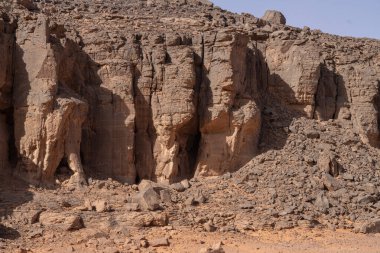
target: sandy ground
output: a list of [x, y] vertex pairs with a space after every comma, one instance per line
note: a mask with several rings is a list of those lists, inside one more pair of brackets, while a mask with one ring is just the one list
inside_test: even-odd
[[[241, 234], [219, 234], [217, 233], [212, 235], [203, 233], [195, 234], [190, 231], [179, 233], [173, 236], [172, 244], [170, 250], [164, 250], [159, 252], [184, 252], [192, 253], [198, 252], [200, 248], [204, 247], [200, 241], [204, 241], [206, 245], [216, 243], [221, 241], [225, 244], [224, 248], [227, 253], [237, 253], [260, 252], [270, 253], [275, 252], [279, 253], [314, 252], [361, 252], [365, 253], [374, 252], [380, 253], [380, 234], [376, 235], [369, 235], [355, 234], [351, 232], [343, 231], [307, 230], [297, 229], [293, 230], [278, 232], [255, 232], [247, 235]], [[185, 241], [189, 242], [188, 247], [185, 246]]]
[[[334, 253], [338, 252], [345, 253], [380, 253], [380, 234], [368, 235], [354, 233], [342, 230], [335, 231], [315, 229], [310, 230], [306, 229], [294, 229], [285, 231], [273, 232], [254, 232], [246, 234], [238, 233], [215, 233], [197, 232], [185, 229], [167, 231], [163, 229], [157, 228], [146, 231], [145, 236], [147, 240], [165, 236], [170, 238], [170, 246], [144, 249], [141, 252], [153, 252], [162, 253], [166, 252], [185, 253], [198, 253], [201, 249], [222, 241], [225, 252], [230, 253], [249, 253], [253, 252], [266, 253], [299, 253], [297, 252], [322, 253], [328, 252]], [[70, 243], [68, 245], [63, 242], [62, 244], [53, 245], [49, 245], [49, 247], [30, 249], [32, 253], [58, 252], [56, 253], [77, 252], [102, 252], [106, 253], [127, 252], [140, 252], [137, 248], [127, 250], [122, 247], [115, 247], [104, 250], [96, 250], [90, 247], [85, 243]], [[16, 250], [13, 252], [21, 252]]]

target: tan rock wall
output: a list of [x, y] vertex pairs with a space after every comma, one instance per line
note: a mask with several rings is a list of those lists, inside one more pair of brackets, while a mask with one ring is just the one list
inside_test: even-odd
[[[229, 171], [236, 171], [256, 155], [262, 130], [262, 112], [270, 119], [272, 110], [278, 103], [286, 114], [279, 117], [285, 118], [294, 115], [324, 120], [341, 120], [352, 126], [354, 132], [360, 134], [362, 141], [375, 146], [379, 146], [379, 47], [376, 41], [347, 38], [329, 35], [308, 28], [300, 29], [284, 25], [283, 18], [278, 15], [267, 22], [247, 14], [239, 15], [220, 10], [207, 1], [121, 1], [99, 3], [79, 1], [74, 9], [68, 1], [53, 3], [43, 1], [35, 3], [33, 9], [23, 6], [13, 6], [14, 16], [1, 18], [0, 27], [0, 75], [0, 160], [15, 157], [18, 161], [16, 171], [25, 179], [33, 183], [52, 182], [63, 167], [69, 167], [74, 172], [71, 182], [83, 183], [86, 176], [105, 178], [110, 177], [129, 183], [147, 179], [170, 183], [194, 176], [219, 175]], [[15, 35], [12, 30], [11, 19], [18, 25]], [[288, 121], [275, 123], [286, 130]]]
[[[266, 58], [270, 72], [269, 81], [269, 91], [288, 107], [302, 112], [305, 116], [322, 120], [337, 119], [352, 121], [355, 131], [359, 133], [363, 142], [368, 143], [374, 146], [379, 146], [379, 119], [378, 115], [379, 101], [379, 85], [380, 73], [378, 56], [372, 55], [367, 59], [361, 59], [358, 51], [346, 49], [345, 53], [326, 53], [319, 43], [307, 42], [299, 45], [293, 40], [284, 41], [271, 39], [266, 48]], [[328, 44], [330, 48], [335, 46]]]
[[11, 107], [11, 100], [12, 94], [11, 94], [13, 78], [13, 61], [14, 35], [14, 24], [7, 20], [0, 18], [0, 172], [4, 170], [8, 167], [8, 160], [9, 154], [8, 150], [9, 132], [9, 125], [7, 120], [7, 116]]
[[83, 170], [80, 159], [81, 126], [87, 115], [87, 105], [73, 91], [61, 84], [58, 73], [60, 61], [60, 48], [65, 46], [53, 42], [50, 34], [49, 21], [41, 15], [35, 22], [29, 22], [29, 26], [34, 26], [34, 30], [22, 30], [22, 26], [17, 32], [18, 44], [15, 53], [15, 70], [14, 91], [13, 95], [14, 105], [15, 145], [19, 153], [19, 161], [17, 167], [17, 172], [23, 178], [33, 183], [46, 182], [52, 182], [56, 171], [60, 163], [64, 159], [70, 168], [75, 172], [75, 180], [84, 180]]
[[202, 135], [201, 140], [196, 173], [197, 176], [219, 175], [226, 172], [236, 170], [250, 160], [256, 153], [261, 124], [261, 112], [257, 103], [254, 98], [254, 91], [257, 90], [252, 81], [255, 77], [247, 77], [252, 73], [250, 68], [254, 68], [247, 59], [250, 53], [248, 49], [249, 38], [243, 35], [231, 33], [227, 31], [223, 31], [215, 34], [209, 34], [205, 36], [205, 77], [201, 86], [200, 129]]

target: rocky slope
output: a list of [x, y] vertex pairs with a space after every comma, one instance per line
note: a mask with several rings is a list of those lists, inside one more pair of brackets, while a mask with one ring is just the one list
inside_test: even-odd
[[[236, 231], [311, 226], [322, 224], [332, 227], [353, 228], [355, 224], [378, 218], [380, 209], [379, 153], [380, 139], [379, 132], [380, 42], [376, 40], [333, 36], [314, 29], [287, 27], [285, 17], [280, 13], [270, 10], [260, 19], [248, 14], [237, 15], [214, 6], [206, 0], [118, 0], [110, 1], [19, 0], [1, 2], [0, 36], [0, 167], [3, 181], [0, 205], [5, 211], [1, 217], [10, 217], [7, 225], [23, 230], [21, 221], [30, 219], [16, 215], [27, 210], [38, 210], [32, 224], [48, 227], [56, 223], [69, 225], [69, 230], [83, 226], [96, 226], [98, 215], [82, 207], [85, 197], [110, 199], [120, 226], [142, 226], [156, 224], [154, 211], [160, 206], [169, 214], [171, 224], [209, 230]], [[20, 189], [9, 188], [10, 174], [33, 185], [62, 187], [51, 192], [38, 192], [19, 182], [23, 191], [32, 193], [12, 200]], [[144, 179], [161, 183], [138, 191], [135, 184]], [[71, 198], [64, 210], [56, 208], [62, 195], [68, 194]], [[231, 212], [211, 217], [210, 210], [217, 213], [222, 205]], [[129, 224], [130, 220], [142, 215], [143, 223]], [[129, 193], [132, 198], [112, 198]], [[105, 182], [111, 182], [103, 193]], [[54, 216], [54, 212], [63, 213], [60, 217]], [[134, 211], [146, 207], [143, 213]], [[30, 202], [32, 195], [39, 200]], [[38, 216], [44, 212], [40, 223]], [[88, 184], [88, 188], [78, 187]]]

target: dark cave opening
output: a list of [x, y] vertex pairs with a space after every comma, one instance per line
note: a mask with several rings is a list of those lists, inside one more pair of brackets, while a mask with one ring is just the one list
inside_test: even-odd
[[189, 138], [188, 146], [189, 162], [190, 174], [186, 176], [188, 176], [190, 178], [194, 177], [194, 176], [196, 169], [197, 161], [199, 150], [201, 138], [201, 132], [198, 130], [195, 135], [191, 138]]
[[141, 179], [139, 175], [137, 174], [139, 173], [136, 173], [135, 184], [139, 184], [141, 181]]
[[9, 138], [8, 139], [8, 160], [12, 168], [13, 166], [13, 169], [16, 165], [18, 160], [18, 154], [17, 149], [15, 143], [15, 137], [14, 128], [15, 130], [14, 123], [14, 110], [12, 106], [6, 113], [6, 119], [8, 131]]
[[70, 179], [70, 177], [74, 174], [72, 170], [70, 168], [68, 164], [67, 159], [66, 157], [63, 157], [60, 162], [56, 170], [54, 175], [56, 179], [57, 179], [61, 182], [65, 181], [66, 180]]

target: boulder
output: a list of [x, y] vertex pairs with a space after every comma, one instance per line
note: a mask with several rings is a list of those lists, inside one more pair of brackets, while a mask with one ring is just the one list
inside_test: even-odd
[[106, 212], [111, 211], [111, 207], [109, 206], [107, 201], [103, 200], [97, 200], [93, 202], [92, 205], [97, 212]]
[[211, 246], [212, 247], [203, 248], [198, 252], [200, 253], [225, 253], [224, 248], [223, 250], [222, 243], [220, 242], [218, 243], [217, 243]]
[[325, 212], [329, 209], [330, 205], [328, 198], [327, 198], [323, 192], [322, 192], [318, 194], [315, 201], [315, 205], [320, 211], [324, 213]]
[[340, 181], [340, 180], [333, 177], [330, 174], [326, 173], [322, 176], [322, 181], [325, 187], [330, 191], [336, 191], [342, 188], [343, 186], [343, 182]]
[[42, 212], [40, 215], [39, 222], [44, 226], [53, 228], [66, 231], [71, 231], [78, 230], [84, 228], [84, 223], [82, 217], [78, 214], [55, 213], [49, 212]]
[[134, 197], [134, 201], [136, 201], [139, 205], [142, 210], [145, 210], [154, 211], [160, 208], [160, 201], [161, 203], [160, 195], [158, 195], [156, 191], [152, 188], [148, 188], [140, 192]]
[[173, 189], [178, 192], [182, 192], [186, 190], [185, 186], [181, 183], [174, 183], [176, 184], [172, 184], [171, 187]]
[[284, 15], [280, 12], [275, 10], [267, 10], [264, 15], [261, 19], [262, 19], [271, 23], [276, 24], [285, 25], [286, 23], [286, 19]]
[[139, 191], [143, 191], [148, 189], [151, 188], [157, 192], [161, 192], [159, 191], [170, 188], [166, 185], [158, 183], [149, 180], [143, 179], [138, 185], [138, 189]]
[[355, 230], [358, 232], [366, 234], [379, 233], [380, 233], [380, 220], [374, 220], [376, 221], [371, 221], [364, 224], [359, 224], [356, 228]]
[[330, 175], [335, 177], [339, 175], [339, 165], [337, 161], [336, 156], [335, 154], [329, 151], [322, 151], [319, 156], [317, 163], [318, 166], [320, 170], [326, 173], [329, 173]]
[[170, 244], [168, 239], [166, 238], [156, 238], [158, 239], [149, 240], [149, 246], [156, 247], [169, 246]]

